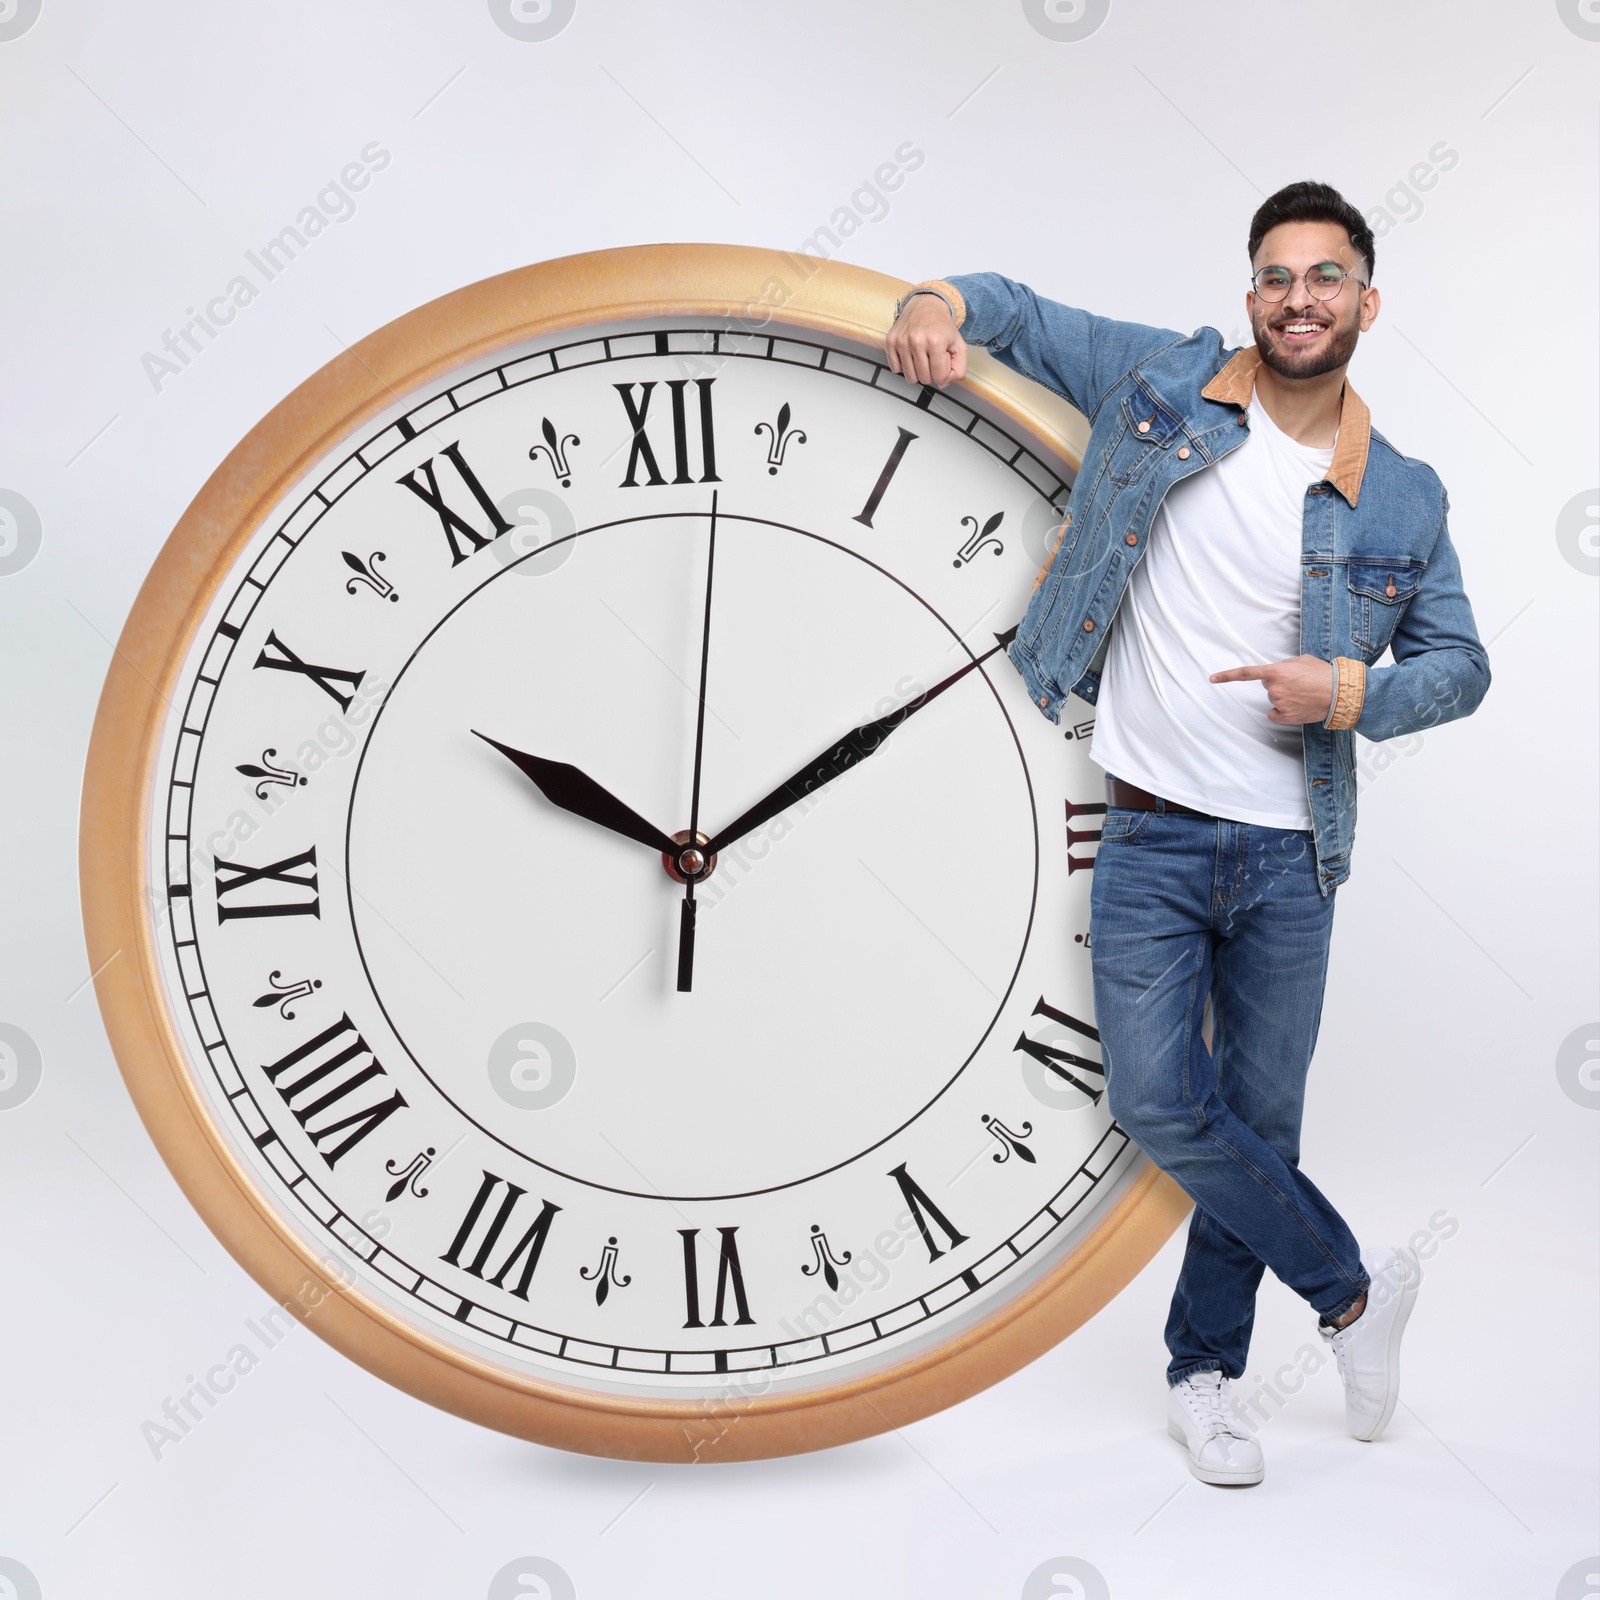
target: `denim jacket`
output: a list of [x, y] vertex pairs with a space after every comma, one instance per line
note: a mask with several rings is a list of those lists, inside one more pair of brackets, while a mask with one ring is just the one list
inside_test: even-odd
[[[1191, 335], [1108, 319], [1041, 298], [1022, 285], [992, 273], [932, 282], [952, 303], [962, 338], [1063, 397], [1089, 420], [1092, 430], [1058, 544], [1039, 576], [1009, 653], [1042, 713], [1057, 722], [1067, 693], [1095, 702], [1112, 622], [1131, 573], [1145, 552], [1159, 506], [1170, 487], [1245, 443], [1258, 353], [1252, 346], [1228, 352], [1218, 331], [1204, 327]], [[1327, 726], [1313, 722], [1303, 727], [1305, 778], [1323, 894], [1347, 879], [1358, 804], [1353, 731], [1380, 741], [1471, 714], [1487, 690], [1491, 676], [1447, 528], [1448, 495], [1430, 466], [1402, 455], [1371, 427], [1369, 410], [1346, 383], [1334, 456], [1325, 477], [1308, 487], [1303, 508], [1301, 652], [1340, 662], [1352, 681]], [[1371, 667], [1388, 650], [1393, 664]]]

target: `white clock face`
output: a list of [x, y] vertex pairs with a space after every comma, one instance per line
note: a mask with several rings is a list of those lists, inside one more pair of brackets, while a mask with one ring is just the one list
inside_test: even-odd
[[[195, 1082], [271, 1208], [352, 1287], [438, 1342], [515, 1372], [611, 1393], [697, 1397], [743, 1374], [767, 1390], [823, 1385], [896, 1362], [995, 1312], [1067, 1254], [1126, 1181], [1137, 1155], [1106, 1112], [1090, 996], [1088, 899], [1101, 780], [1083, 737], [1040, 716], [996, 641], [1018, 618], [1067, 488], [1020, 431], [967, 399], [906, 386], [872, 353], [803, 331], [751, 333], [699, 320], [568, 332], [456, 372], [346, 441], [274, 510], [219, 591], [187, 660], [164, 735], [151, 836], [160, 962]], [[716, 860], [681, 855], [693, 819]]]

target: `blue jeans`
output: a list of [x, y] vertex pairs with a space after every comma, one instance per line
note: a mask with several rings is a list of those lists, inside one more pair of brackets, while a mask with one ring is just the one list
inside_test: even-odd
[[[1335, 894], [1320, 893], [1312, 834], [1177, 812], [1131, 810], [1109, 807], [1092, 881], [1090, 946], [1109, 1107], [1122, 1127], [1197, 1202], [1166, 1329], [1169, 1384], [1206, 1369], [1238, 1380], [1245, 1369], [1259, 1283], [1265, 1266], [1331, 1322], [1356, 1303], [1370, 1282], [1350, 1228], [1298, 1166], [1304, 1087], [1320, 1020]], [[1213, 1000], [1212, 1046], [1201, 1035], [1207, 996]]]

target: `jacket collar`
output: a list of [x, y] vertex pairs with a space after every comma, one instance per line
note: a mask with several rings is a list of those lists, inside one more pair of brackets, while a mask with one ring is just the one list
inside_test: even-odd
[[[1325, 480], [1340, 492], [1353, 508], [1357, 505], [1371, 438], [1370, 411], [1347, 381], [1343, 389], [1338, 438]], [[1251, 402], [1260, 354], [1252, 345], [1239, 349], [1202, 391], [1203, 398], [1247, 408]]]

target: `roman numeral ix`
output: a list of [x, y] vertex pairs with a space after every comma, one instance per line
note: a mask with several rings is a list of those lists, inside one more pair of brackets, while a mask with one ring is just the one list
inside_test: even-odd
[[[320, 903], [317, 891], [316, 851], [314, 846], [298, 854], [262, 867], [254, 867], [213, 856], [218, 921], [300, 915], [310, 915], [320, 919]], [[310, 890], [310, 896], [284, 901], [251, 899], [236, 903], [226, 898], [253, 885], [272, 883], [288, 885], [298, 890]]]

